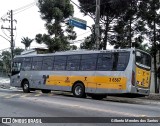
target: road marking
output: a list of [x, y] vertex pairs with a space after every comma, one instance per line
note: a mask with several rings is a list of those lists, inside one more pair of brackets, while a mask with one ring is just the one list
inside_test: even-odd
[[35, 95], [33, 95], [37, 97], [43, 94], [41, 93], [39, 93]]
[[[147, 115], [140, 114], [136, 114], [124, 112], [117, 111], [105, 109], [98, 108], [93, 106], [88, 106], [90, 107], [83, 105], [76, 105], [75, 103], [75, 105], [68, 103], [61, 102], [55, 101], [57, 102], [45, 100], [43, 99], [44, 100], [37, 99], [36, 101], [41, 102], [48, 104], [55, 104], [59, 106], [63, 106], [70, 107], [78, 109], [81, 109], [95, 111], [101, 112], [105, 113], [103, 112], [107, 113], [116, 114], [125, 116], [129, 117], [127, 116], [134, 117], [147, 117]], [[35, 98], [34, 98], [30, 97], [32, 98], [27, 98], [27, 99], [32, 101], [33, 99], [35, 101]]]
[[48, 96], [54, 96], [56, 94], [48, 94]]
[[32, 95], [28, 93], [29, 94], [27, 94], [20, 96], [21, 98], [26, 97]]
[[8, 96], [8, 94], [0, 94], [0, 97]]
[[4, 97], [4, 98], [8, 99], [19, 95], [21, 94], [14, 94]]

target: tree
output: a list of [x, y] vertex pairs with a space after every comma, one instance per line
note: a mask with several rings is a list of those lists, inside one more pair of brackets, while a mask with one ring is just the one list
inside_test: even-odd
[[87, 37], [86, 37], [84, 41], [84, 42], [81, 43], [80, 46], [81, 49], [85, 49], [92, 50], [94, 48], [94, 44], [92, 40], [92, 35]]
[[[61, 51], [64, 50], [68, 50], [70, 49], [69, 40], [72, 40], [76, 38], [76, 35], [72, 27], [63, 27], [62, 29], [62, 25], [66, 25], [64, 21], [66, 19], [70, 17], [68, 16], [72, 16], [74, 11], [73, 6], [74, 5], [70, 4], [70, 0], [38, 0], [38, 6], [41, 14], [41, 18], [46, 21], [46, 22], [45, 26], [48, 32], [48, 34], [37, 34], [35, 39], [37, 43], [41, 44], [42, 43], [43, 43], [48, 46], [49, 52]], [[69, 35], [65, 35], [65, 33], [69, 33]]]
[[22, 42], [25, 46], [25, 50], [27, 50], [30, 46], [34, 39], [31, 39], [27, 37], [23, 37], [21, 40], [21, 44]]
[[14, 56], [18, 55], [22, 55], [20, 54], [25, 50], [21, 48], [15, 48], [13, 52]]
[[71, 48], [71, 50], [77, 50], [77, 46], [75, 45], [70, 46]]
[[[5, 71], [7, 73], [9, 73], [11, 69], [11, 52], [9, 51], [3, 51], [0, 57], [1, 61], [0, 59], [0, 70]], [[15, 56], [16, 55], [20, 55], [22, 51], [23, 53], [24, 49], [19, 48], [15, 48], [13, 51], [13, 55]]]
[[[103, 36], [102, 34], [102, 39], [100, 40], [104, 40], [101, 43], [102, 46], [104, 50], [106, 49], [108, 41], [110, 42], [112, 35], [113, 29], [114, 24], [115, 26], [115, 21], [116, 21], [118, 16], [125, 10], [128, 4], [129, 3], [125, 1], [127, 0], [120, 0], [120, 1], [118, 4], [117, 1], [114, 1], [114, 2], [110, 0], [101, 0], [100, 15], [101, 19], [100, 19], [102, 31], [104, 32], [102, 32]], [[91, 17], [95, 17], [95, 10], [96, 0], [79, 0], [81, 8], [82, 8], [81, 11], [82, 12], [85, 14], [89, 14], [93, 16]]]
[[8, 51], [3, 51], [1, 56], [3, 61], [3, 69], [7, 72], [5, 73], [10, 73], [11, 68], [10, 70], [11, 66], [11, 53]]
[[158, 51], [158, 47], [157, 45], [159, 44], [160, 38], [160, 14], [158, 12], [160, 7], [160, 3], [159, 0], [145, 0], [140, 2], [142, 19], [145, 20], [146, 23], [148, 27], [148, 32], [147, 30], [146, 34], [149, 40], [152, 47], [151, 48], [151, 53], [153, 57], [154, 61], [154, 72], [155, 88], [155, 92], [158, 93], [159, 93], [159, 84], [157, 84], [157, 61], [156, 56]]
[[[114, 36], [110, 44], [115, 46], [115, 48], [121, 48], [132, 47], [141, 48], [141, 46], [145, 38], [145, 34], [147, 30], [145, 26], [146, 26], [145, 22], [142, 20], [142, 16], [140, 10], [141, 9], [142, 9], [140, 5], [141, 0], [130, 0], [129, 2], [128, 0], [128, 5], [126, 9], [125, 9], [123, 14], [120, 15], [117, 19], [117, 23], [114, 27]], [[114, 0], [117, 1], [121, 1], [119, 0]]]

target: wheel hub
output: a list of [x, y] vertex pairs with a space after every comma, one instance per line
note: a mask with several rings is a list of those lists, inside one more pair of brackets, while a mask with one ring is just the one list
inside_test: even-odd
[[81, 95], [82, 91], [82, 90], [81, 86], [77, 86], [75, 89], [75, 94], [77, 95]]

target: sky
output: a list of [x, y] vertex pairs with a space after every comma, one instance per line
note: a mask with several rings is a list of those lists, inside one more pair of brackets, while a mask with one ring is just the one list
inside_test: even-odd
[[[13, 10], [13, 20], [14, 18], [17, 22], [14, 21], [13, 27], [17, 29], [13, 31], [15, 32], [14, 33], [15, 47], [19, 47], [24, 49], [24, 45], [21, 43], [21, 39], [24, 37], [29, 37], [30, 39], [34, 39], [36, 35], [37, 34], [42, 33], [40, 34], [46, 33], [45, 26], [44, 28], [45, 21], [43, 21], [40, 17], [40, 13], [38, 12], [39, 10], [36, 4], [27, 9], [23, 11], [19, 10], [20, 9], [24, 8], [24, 6], [28, 5], [35, 2], [35, 4], [37, 0], [0, 0], [0, 28], [1, 28], [1, 26], [8, 28], [10, 25], [9, 21], [2, 21], [1, 18], [5, 19], [8, 18], [7, 12], [8, 12], [11, 10]], [[6, 49], [9, 48], [10, 48], [10, 42], [7, 40], [10, 40], [10, 33], [9, 31], [5, 29], [0, 29], [0, 48], [1, 51]], [[76, 6], [74, 4], [74, 17], [76, 17], [87, 21], [87, 25], [90, 26], [94, 23], [93, 19], [92, 19], [88, 16], [84, 16]], [[75, 40], [79, 40], [83, 39], [91, 34], [91, 32], [89, 28], [88, 28], [85, 30], [80, 29], [75, 27], [74, 30], [77, 34], [77, 39]], [[40, 47], [45, 47], [44, 45], [40, 45], [33, 41], [32, 45], [31, 43], [31, 48]], [[77, 4], [78, 4], [78, 0], [72, 0]], [[78, 46], [79, 46], [80, 43], [78, 42], [74, 44]]]

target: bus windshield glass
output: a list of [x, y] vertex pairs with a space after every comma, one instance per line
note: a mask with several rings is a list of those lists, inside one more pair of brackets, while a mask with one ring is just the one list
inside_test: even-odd
[[136, 51], [136, 65], [137, 65], [144, 68], [149, 69], [151, 68], [151, 56], [148, 54], [140, 51]]

